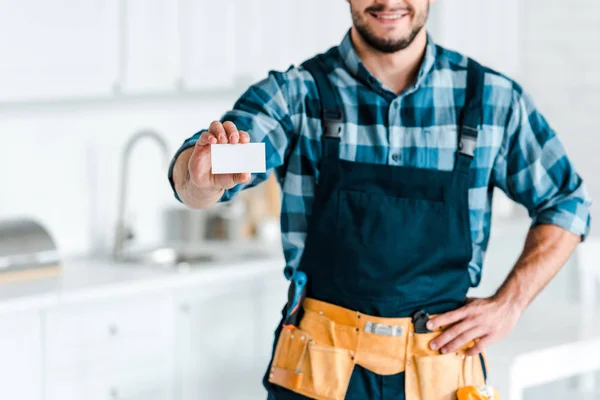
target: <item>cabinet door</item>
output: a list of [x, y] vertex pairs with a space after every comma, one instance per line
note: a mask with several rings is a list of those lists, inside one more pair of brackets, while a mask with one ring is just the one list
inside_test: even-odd
[[[236, 64], [236, 78], [245, 84], [253, 83], [266, 77], [268, 71], [265, 64], [264, 54], [266, 50], [266, 46], [264, 38], [266, 33], [269, 28], [269, 24], [259, 23], [247, 23], [235, 28], [235, 44], [237, 61]], [[235, 9], [236, 21], [264, 21], [264, 14], [261, 4], [264, 0], [236, 0]]]
[[243, 27], [237, 25], [234, 0], [180, 0], [181, 57], [182, 79], [183, 89], [190, 90], [216, 89], [232, 87], [234, 83], [235, 73], [235, 32]]
[[147, 365], [155, 362], [156, 356], [161, 359], [172, 358], [173, 347], [173, 307], [170, 296], [155, 295], [148, 297], [134, 297], [82, 305], [65, 306], [47, 312], [45, 327], [46, 338], [45, 347], [46, 366], [53, 371], [74, 369], [88, 373], [103, 373], [128, 365]]
[[256, 364], [257, 322], [257, 301], [256, 285], [250, 282], [224, 283], [209, 290], [204, 287], [198, 288], [195, 293], [181, 298], [177, 322], [177, 363], [178, 367], [177, 382], [178, 398], [182, 400], [209, 399], [231, 400], [244, 399], [264, 399], [265, 394], [261, 384], [262, 375], [267, 366]]
[[156, 359], [155, 361], [143, 364], [135, 364], [124, 366], [116, 366], [110, 373], [102, 374], [89, 374], [81, 370], [73, 370], [50, 374], [46, 388], [46, 400], [173, 400], [173, 385], [171, 365], [171, 359]]
[[125, 47], [122, 55], [124, 64], [123, 69], [124, 74], [122, 83], [124, 92], [137, 94], [142, 93], [171, 91], [175, 89], [179, 78], [180, 66], [179, 49], [178, 2], [169, 0], [123, 0], [125, 5], [125, 26], [123, 42]]
[[119, 16], [118, 0], [56, 0], [52, 1], [36, 0], [0, 0], [0, 24], [2, 31], [0, 38], [0, 52], [2, 59], [0, 66], [0, 101], [44, 100], [43, 99], [104, 95], [111, 94], [118, 75], [118, 38]]
[[0, 399], [39, 400], [42, 394], [41, 383], [41, 374], [42, 366], [40, 318], [38, 314], [21, 314], [17, 316], [0, 317]]

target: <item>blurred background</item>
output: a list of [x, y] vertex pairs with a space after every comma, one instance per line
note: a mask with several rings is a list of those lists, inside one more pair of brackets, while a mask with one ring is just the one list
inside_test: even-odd
[[[349, 6], [341, 0], [0, 0], [0, 283], [0, 399], [38, 400], [123, 399], [134, 400], [265, 399], [260, 381], [267, 366], [273, 335], [287, 292], [278, 230], [279, 192], [274, 180], [248, 191], [229, 204], [207, 211], [189, 211], [175, 201], [167, 180], [167, 163], [183, 140], [221, 116], [250, 84], [265, 77], [269, 70], [283, 70], [339, 43], [350, 26]], [[560, 137], [594, 199], [600, 198], [599, 159], [600, 107], [600, 2], [589, 0], [562, 2], [555, 0], [440, 0], [432, 6], [428, 29], [437, 43], [464, 53], [518, 81], [529, 92]], [[595, 371], [600, 368], [600, 333], [596, 321], [599, 243], [593, 234], [526, 312], [515, 331], [505, 341], [489, 349], [491, 381], [508, 400], [598, 398]], [[492, 295], [519, 255], [529, 222], [526, 212], [499, 192], [495, 197], [492, 237], [481, 284], [471, 295]]]

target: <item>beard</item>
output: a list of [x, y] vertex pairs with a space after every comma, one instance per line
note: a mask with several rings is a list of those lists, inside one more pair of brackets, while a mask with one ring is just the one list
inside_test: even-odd
[[[429, 11], [429, 3], [427, 3], [427, 8], [424, 13], [415, 13], [414, 9], [409, 10], [414, 14], [413, 24], [409, 33], [403, 37], [396, 39], [379, 38], [371, 29], [365, 20], [366, 18], [358, 11], [351, 7], [353, 23], [356, 30], [369, 46], [378, 51], [384, 53], [395, 53], [408, 47], [414, 40], [417, 35], [424, 27], [428, 17]], [[383, 6], [375, 6], [367, 9], [366, 12], [376, 12], [385, 10]]]

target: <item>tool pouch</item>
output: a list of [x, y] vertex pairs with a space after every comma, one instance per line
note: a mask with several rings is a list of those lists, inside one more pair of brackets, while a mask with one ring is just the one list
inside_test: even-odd
[[316, 343], [309, 333], [293, 327], [283, 328], [278, 339], [270, 372], [269, 381], [274, 384], [278, 385], [313, 399], [326, 400], [342, 400], [345, 396], [354, 365], [354, 358], [349, 350]]
[[466, 357], [463, 349], [452, 353], [442, 354], [429, 348], [429, 343], [442, 332], [420, 333], [413, 333], [408, 339], [406, 371], [406, 400], [456, 400], [458, 391], [467, 386], [485, 386], [483, 371], [479, 357]]

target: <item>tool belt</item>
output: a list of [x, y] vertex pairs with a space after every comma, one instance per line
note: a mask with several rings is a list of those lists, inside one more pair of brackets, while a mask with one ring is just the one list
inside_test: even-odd
[[458, 351], [443, 355], [429, 348], [429, 342], [440, 334], [440, 330], [427, 333], [416, 333], [411, 318], [386, 318], [374, 317], [331, 304], [308, 298], [303, 302], [304, 314], [298, 327], [284, 326], [277, 341], [269, 378], [270, 382], [313, 399], [324, 400], [344, 400], [353, 368], [357, 364], [379, 375], [391, 375], [405, 372], [405, 386], [406, 400], [454, 400], [460, 388], [485, 385], [483, 370], [479, 357], [465, 357], [464, 351], [475, 343], [470, 343]]

